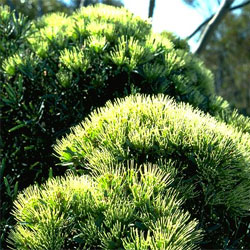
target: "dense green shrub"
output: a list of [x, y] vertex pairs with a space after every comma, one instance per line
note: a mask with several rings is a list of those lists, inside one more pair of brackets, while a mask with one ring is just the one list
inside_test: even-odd
[[[16, 196], [17, 192], [32, 183], [44, 181], [52, 172], [48, 170], [56, 163], [56, 158], [52, 154], [52, 144], [59, 138], [68, 131], [69, 127], [78, 123], [96, 107], [101, 106], [108, 100], [138, 92], [151, 94], [164, 93], [173, 96], [178, 101], [187, 102], [228, 122], [234, 124], [241, 130], [250, 131], [248, 120], [236, 112], [233, 120], [227, 103], [214, 95], [213, 79], [210, 72], [203, 66], [201, 62], [189, 53], [186, 44], [170, 34], [154, 34], [151, 30], [151, 24], [135, 16], [123, 8], [96, 6], [81, 9], [70, 16], [61, 13], [48, 15], [30, 23], [22, 16], [17, 17], [5, 7], [0, 7], [0, 80], [1, 136], [0, 141], [1, 147], [0, 156], [2, 160], [0, 175], [1, 179], [2, 209], [1, 232], [5, 232], [11, 222], [11, 218], [8, 214], [11, 205]], [[54, 175], [62, 174], [66, 168], [53, 167]]]
[[[186, 51], [176, 50], [172, 41], [157, 34], [152, 33], [150, 23], [134, 16], [125, 9], [100, 6], [81, 9], [69, 17], [64, 14], [51, 14], [31, 23], [21, 16], [17, 17], [6, 8], [0, 7], [0, 46], [1, 122], [1, 157], [2, 161], [1, 176], [5, 176], [5, 182], [1, 181], [1, 192], [4, 198], [3, 204], [2, 217], [10, 219], [8, 212], [11, 204], [16, 195], [16, 190], [21, 189], [37, 181], [39, 182], [47, 178], [50, 167], [55, 165], [56, 160], [52, 155], [52, 145], [56, 139], [65, 133], [69, 127], [79, 122], [95, 107], [103, 105], [107, 100], [137, 92], [153, 93], [164, 92], [171, 94], [179, 100], [189, 101], [196, 106], [207, 108], [207, 97], [213, 93], [213, 86], [211, 74], [202, 66], [201, 62], [194, 58]], [[65, 169], [53, 168], [55, 175], [63, 173]], [[1, 227], [9, 223], [2, 220]]]
[[171, 180], [170, 175], [166, 175], [153, 166], [143, 166], [139, 172], [131, 165], [128, 172], [122, 171], [120, 166], [93, 179], [86, 176], [77, 177], [69, 174], [64, 178], [59, 178], [50, 180], [40, 188], [36, 186], [27, 188], [24, 192], [20, 194], [15, 202], [15, 209], [14, 214], [17, 219], [18, 223], [10, 234], [9, 241], [16, 249], [52, 249], [56, 250], [67, 249], [125, 249], [129, 250], [165, 249], [173, 250], [188, 249], [197, 249], [196, 241], [201, 239], [200, 231], [196, 229], [198, 222], [190, 219], [190, 215], [180, 209], [181, 201], [176, 198], [176, 192], [170, 186]]
[[163, 96], [148, 97], [138, 95], [115, 101], [115, 105], [109, 102], [103, 107], [94, 112], [82, 123], [74, 128], [69, 135], [57, 143], [55, 149], [61, 161], [75, 170], [83, 170], [97, 173], [112, 164], [133, 159], [140, 164], [146, 162], [157, 163], [166, 162], [162, 167], [163, 171], [169, 172], [169, 164], [177, 173], [173, 185], [187, 200], [184, 206], [194, 217], [198, 219], [202, 228], [206, 231], [205, 240], [205, 248], [219, 249], [232, 244], [241, 239], [243, 243], [247, 238], [247, 223], [245, 228], [241, 225], [242, 232], [237, 232], [238, 223], [250, 212], [250, 201], [249, 197], [250, 189], [250, 138], [248, 133], [244, 134], [223, 123], [218, 122], [212, 117], [192, 108], [191, 106], [183, 104], [177, 104], [170, 99]]

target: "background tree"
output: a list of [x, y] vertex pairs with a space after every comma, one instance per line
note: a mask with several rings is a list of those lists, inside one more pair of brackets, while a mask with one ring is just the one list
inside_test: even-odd
[[247, 6], [242, 9], [242, 12], [238, 15], [230, 13], [219, 26], [217, 32], [212, 37], [208, 45], [204, 51], [202, 57], [206, 64], [214, 73], [217, 93], [226, 98], [229, 102], [233, 104], [245, 114], [250, 115], [250, 91], [249, 84], [250, 74], [249, 70], [250, 66], [250, 32], [249, 28], [250, 18], [250, 6]]
[[[200, 57], [204, 60], [206, 64], [213, 72], [215, 76], [215, 80], [216, 92], [228, 100], [232, 104], [238, 108], [243, 113], [250, 116], [250, 105], [249, 74], [250, 60], [249, 45], [250, 38], [249, 25], [250, 19], [249, 12], [250, 10], [249, 5], [250, 1], [234, 1], [234, 5], [230, 5], [227, 15], [223, 19], [211, 35], [207, 40], [207, 44], [202, 49], [198, 49]], [[182, 0], [204, 15], [205, 20], [188, 38], [196, 37], [197, 40], [203, 40], [202, 33], [204, 34], [207, 24], [212, 21], [214, 16], [213, 11], [217, 8], [222, 1], [218, 1], [216, 0], [207, 2], [196, 0]], [[231, 11], [238, 9], [237, 13]]]
[[221, 3], [219, 8], [217, 12], [211, 19], [207, 24], [204, 30], [201, 34], [201, 37], [198, 43], [198, 45], [194, 53], [200, 55], [205, 48], [214, 32], [224, 17], [225, 17], [231, 6], [234, 1], [235, 0], [223, 0]]
[[152, 18], [153, 16], [155, 5], [156, 1], [154, 0], [150, 0], [149, 3], [149, 7], [148, 18]]

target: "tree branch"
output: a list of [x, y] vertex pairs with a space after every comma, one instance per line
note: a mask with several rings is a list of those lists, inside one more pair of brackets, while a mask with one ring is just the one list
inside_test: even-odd
[[[215, 14], [214, 14], [208, 18], [195, 29], [196, 30], [192, 32], [186, 39], [188, 40], [192, 38], [197, 32], [199, 32], [200, 29], [204, 26], [213, 18]], [[229, 11], [232, 11], [245, 6], [249, 4], [250, 4], [250, 0], [248, 1], [247, 1], [243, 3], [230, 8]]]
[[149, 5], [149, 11], [148, 18], [152, 18], [153, 16], [153, 14], [155, 6], [155, 0], [150, 0]]
[[208, 23], [201, 37], [197, 48], [195, 52], [193, 53], [199, 55], [205, 48], [210, 38], [219, 24], [223, 18], [227, 13], [229, 11], [231, 4], [235, 1], [233, 0], [223, 0], [218, 11], [214, 16]]
[[15, 9], [13, 4], [11, 0], [7, 0], [7, 4], [10, 8], [11, 11], [15, 11], [13, 10]]
[[84, 0], [81, 0], [79, 3], [79, 7], [77, 8], [82, 8], [84, 5]]
[[38, 0], [38, 11], [37, 9], [38, 13], [38, 17], [41, 17], [43, 14], [43, 1], [42, 0]]

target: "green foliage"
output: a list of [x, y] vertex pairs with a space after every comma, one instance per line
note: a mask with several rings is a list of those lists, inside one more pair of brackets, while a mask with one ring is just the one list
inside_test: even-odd
[[30, 24], [27, 19], [27, 18], [20, 14], [18, 18], [17, 19], [14, 12], [10, 12], [9, 8], [6, 6], [1, 6], [0, 4], [0, 59], [1, 61], [5, 59], [7, 57], [13, 54], [18, 50], [23, 49], [25, 46], [25, 42], [27, 37], [30, 33]]
[[171, 180], [170, 175], [165, 175], [154, 166], [148, 165], [142, 166], [138, 172], [131, 163], [128, 171], [122, 171], [123, 166], [113, 167], [111, 171], [94, 178], [86, 176], [77, 177], [69, 173], [65, 178], [51, 179], [40, 188], [36, 186], [30, 187], [20, 194], [15, 202], [14, 215], [18, 223], [12, 231], [8, 241], [16, 249], [125, 249], [197, 249], [196, 243], [201, 239], [201, 232], [195, 228], [198, 224], [196, 220], [190, 220], [190, 215], [180, 208], [182, 201], [178, 199], [176, 193], [170, 186]]
[[[147, 162], [156, 163], [161, 166], [161, 162], [168, 162], [177, 173], [173, 185], [188, 201], [183, 206], [191, 213], [194, 218], [198, 218], [201, 226], [206, 232], [205, 241], [216, 248], [222, 248], [226, 238], [230, 238], [230, 243], [241, 237], [243, 243], [248, 231], [237, 232], [235, 222], [248, 215], [250, 204], [249, 196], [250, 188], [250, 138], [248, 133], [244, 134], [225, 124], [217, 121], [212, 117], [192, 108], [191, 106], [183, 104], [177, 104], [170, 99], [161, 95], [150, 98], [141, 95], [137, 95], [118, 100], [113, 104], [109, 101], [105, 107], [95, 111], [79, 125], [73, 128], [70, 134], [56, 144], [55, 149], [63, 165], [67, 165], [74, 170], [98, 173], [107, 170], [109, 165], [117, 162], [122, 162], [133, 159], [140, 164]], [[162, 169], [168, 173], [168, 169], [163, 164]], [[227, 228], [229, 222], [231, 227]]]
[[165, 29], [162, 33], [161, 31], [161, 35], [171, 40], [172, 41], [173, 41], [175, 49], [181, 49], [189, 51], [189, 46], [187, 41], [181, 39], [171, 32], [165, 31]]
[[[0, 57], [1, 61], [0, 72], [1, 96], [0, 100], [1, 114], [1, 158], [5, 163], [3, 174], [7, 179], [12, 191], [18, 181], [20, 190], [30, 184], [43, 181], [47, 178], [50, 167], [56, 163], [56, 159], [52, 155], [51, 145], [73, 125], [81, 121], [93, 108], [103, 105], [107, 100], [137, 92], [154, 93], [164, 92], [173, 95], [179, 100], [189, 101], [195, 105], [208, 106], [205, 102], [201, 104], [207, 94], [212, 93], [212, 79], [210, 73], [195, 59], [185, 53], [174, 49], [172, 41], [159, 35], [152, 33], [150, 23], [139, 18], [122, 8], [98, 6], [80, 9], [71, 16], [64, 14], [50, 14], [30, 23], [22, 16], [17, 17], [5, 7], [1, 7], [0, 14]], [[5, 210], [2, 217], [7, 218], [12, 199], [8, 198], [6, 187], [1, 183], [1, 192], [4, 197]], [[55, 167], [54, 171], [55, 175], [61, 174], [66, 170]], [[5, 227], [6, 220], [2, 220], [1, 228]], [[192, 81], [187, 79], [192, 74]]]
[[224, 122], [233, 127], [239, 131], [241, 131], [244, 133], [250, 133], [250, 118], [249, 116], [245, 116], [239, 113], [240, 112], [236, 109], [231, 108], [229, 103], [221, 97], [219, 96], [214, 96], [211, 101], [209, 109], [210, 109], [210, 113], [218, 120]]
[[[213, 77], [200, 61], [192, 56], [183, 44], [178, 45], [178, 41], [173, 36], [156, 34], [152, 33], [150, 21], [143, 20], [124, 9], [105, 6], [96, 6], [81, 9], [75, 12], [70, 16], [60, 13], [49, 14], [35, 21], [30, 22], [21, 15], [17, 17], [5, 7], [0, 7], [0, 82], [1, 88], [0, 97], [1, 119], [0, 156], [2, 160], [1, 171], [1, 193], [3, 197], [3, 203], [1, 226], [3, 233], [11, 225], [9, 213], [17, 188], [22, 189], [35, 182], [43, 182], [49, 175], [50, 169], [58, 161], [52, 154], [52, 145], [74, 125], [83, 120], [94, 108], [102, 106], [108, 100], [139, 92], [150, 94], [164, 93], [173, 97], [178, 101], [188, 102], [192, 105], [212, 114], [221, 119], [225, 117], [234, 126], [238, 126], [241, 131], [249, 131], [248, 120], [241, 116], [235, 123], [228, 105], [224, 110], [223, 102], [214, 96]], [[52, 171], [54, 175], [62, 174], [68, 168], [55, 166]], [[3, 181], [4, 176], [7, 182]]]

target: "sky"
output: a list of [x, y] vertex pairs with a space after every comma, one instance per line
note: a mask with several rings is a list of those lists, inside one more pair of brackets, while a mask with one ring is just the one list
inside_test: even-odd
[[[184, 38], [193, 32], [204, 19], [204, 16], [198, 13], [197, 11], [183, 3], [183, 0], [156, 0], [156, 4], [154, 12], [153, 21], [152, 19], [153, 28], [155, 32], [160, 32], [164, 30], [171, 31], [182, 38]], [[125, 8], [126, 8], [135, 14], [145, 19], [148, 14], [149, 0], [121, 0], [124, 4]], [[65, 2], [70, 2], [70, 0], [62, 0]]]
[[[191, 7], [186, 5], [182, 0], [156, 0], [156, 4], [152, 22], [154, 32], [160, 32], [164, 30], [170, 31], [174, 33], [181, 38], [185, 38], [193, 32], [204, 20], [204, 16], [196, 10]], [[143, 18], [147, 18], [149, 4], [149, 0], [123, 0], [125, 7], [135, 14]], [[188, 42], [193, 51], [197, 45], [196, 41], [193, 39]]]
[[[208, 12], [204, 13], [200, 12], [184, 3], [183, 0], [156, 0], [156, 4], [152, 21], [153, 29], [156, 32], [160, 32], [164, 30], [174, 32], [178, 37], [185, 38], [193, 32], [204, 20], [206, 15], [208, 15]], [[135, 14], [143, 18], [143, 19], [147, 18], [149, 4], [149, 0], [122, 0], [125, 8], [126, 8]], [[192, 51], [197, 47], [197, 42], [194, 37], [193, 39], [189, 40], [189, 44]], [[218, 5], [214, 5], [215, 1], [209, 2], [211, 8], [211, 14], [217, 11]], [[207, 2], [199, 1], [204, 5], [204, 9], [207, 9]], [[238, 4], [242, 2], [242, 0], [235, 0], [235, 4]], [[70, 0], [63, 0], [66, 2], [70, 2]]]
[[[164, 30], [171, 31], [183, 38], [187, 37], [187, 36], [193, 32], [204, 19], [204, 17], [192, 8], [184, 4], [182, 0], [156, 0], [156, 4], [154, 12], [153, 21], [152, 19], [153, 28], [155, 32], [160, 32]], [[148, 8], [149, 0], [123, 0], [124, 4], [126, 8], [137, 15], [141, 16], [143, 18], [147, 18], [148, 12]]]

